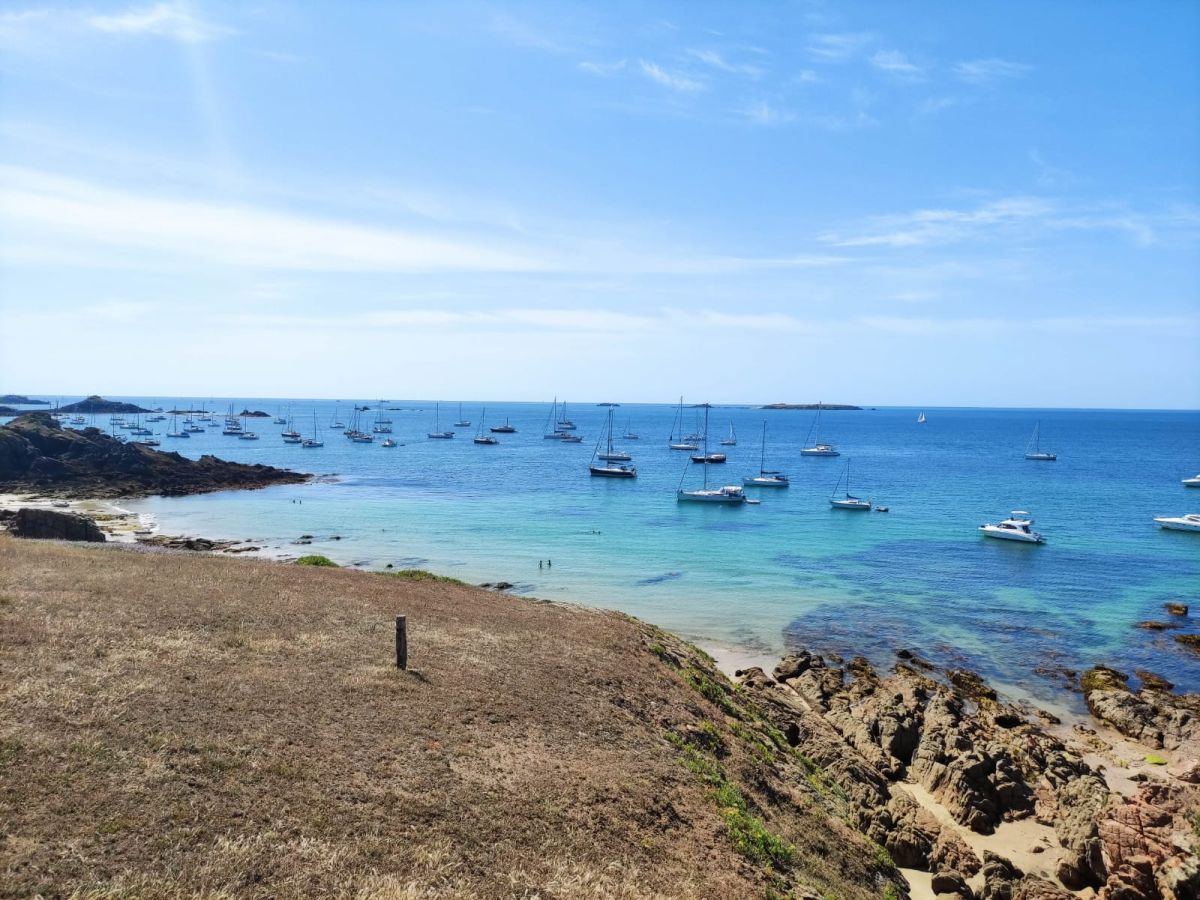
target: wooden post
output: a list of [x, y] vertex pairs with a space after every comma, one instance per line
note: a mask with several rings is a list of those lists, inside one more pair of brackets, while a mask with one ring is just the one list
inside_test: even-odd
[[408, 654], [407, 647], [407, 637], [406, 616], [396, 616], [396, 623], [395, 639], [396, 651], [396, 666], [402, 670], [406, 670]]

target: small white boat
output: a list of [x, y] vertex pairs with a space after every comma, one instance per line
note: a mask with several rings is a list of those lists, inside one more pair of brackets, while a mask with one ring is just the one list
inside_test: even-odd
[[926, 419], [925, 415], [922, 411], [918, 416], [917, 423], [922, 424], [926, 423]]
[[1178, 517], [1157, 517], [1153, 520], [1163, 529], [1195, 532], [1200, 532], [1200, 514], [1188, 514]]
[[324, 446], [323, 441], [314, 438], [312, 439], [307, 439], [302, 442], [302, 448], [309, 449], [320, 448]]
[[840, 456], [840, 452], [836, 450], [832, 444], [813, 441], [819, 431], [821, 406], [819, 402], [814, 420], [805, 441], [805, 446], [801, 448], [800, 455], [810, 457], [835, 457]]
[[239, 440], [259, 440], [259, 437], [256, 433], [247, 431], [243, 431], [239, 436]]
[[287, 436], [283, 437], [283, 442], [286, 444], [301, 444], [302, 440], [300, 436]]
[[833, 508], [857, 511], [869, 511], [872, 507], [871, 500], [857, 497], [849, 492], [850, 484], [849, 470], [851, 465], [848, 458], [843, 474], [845, 479], [846, 486], [843, 497], [836, 496], [843, 477], [841, 474], [830, 498], [830, 503]]
[[380, 445], [381, 447], [386, 448], [393, 448], [397, 446], [397, 444], [392, 438], [388, 437]]
[[459, 421], [454, 423], [454, 427], [459, 428], [466, 428], [471, 426], [471, 421], [463, 419], [462, 410], [462, 405], [460, 402], [459, 407]]
[[556, 430], [561, 432], [574, 431], [577, 427], [575, 423], [566, 416], [566, 402], [561, 403], [561, 413], [556, 425]]
[[720, 441], [720, 445], [725, 446], [737, 446], [737, 439], [733, 423], [730, 420], [728, 437]]
[[682, 442], [669, 443], [669, 450], [688, 451], [695, 451], [699, 449], [699, 445], [696, 444], [689, 441], [680, 441]]
[[1041, 534], [1030, 530], [1033, 520], [1027, 511], [1016, 510], [1011, 513], [1009, 518], [997, 523], [986, 523], [978, 528], [985, 537], [1028, 543], [1044, 543], [1044, 538]]
[[1040, 419], [1035, 425], [1034, 431], [1028, 444], [1024, 455], [1026, 460], [1041, 461], [1056, 461], [1057, 457], [1055, 453], [1040, 450]]
[[765, 469], [765, 445], [766, 423], [764, 419], [762, 434], [762, 449], [760, 455], [760, 470], [756, 476], [748, 476], [743, 478], [743, 485], [749, 487], [774, 488], [788, 488], [790, 483], [786, 474], [777, 471]]
[[1200, 487], [1200, 474], [1190, 478], [1186, 478], [1182, 480], [1182, 484], [1186, 487]]
[[[683, 397], [681, 396], [677, 412], [673, 422], [668, 445], [670, 450], [692, 451], [699, 450], [699, 445], [695, 442], [700, 440], [702, 436], [683, 436]], [[679, 431], [678, 438], [676, 434], [677, 425]]]
[[632, 455], [625, 451], [613, 449], [607, 452], [597, 454], [595, 458], [609, 462], [627, 462], [632, 460]]
[[563, 433], [559, 438], [562, 443], [582, 443], [583, 437], [577, 434]]

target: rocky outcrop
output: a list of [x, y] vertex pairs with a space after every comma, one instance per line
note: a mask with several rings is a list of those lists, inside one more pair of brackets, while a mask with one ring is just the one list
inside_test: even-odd
[[238, 488], [257, 488], [282, 483], [295, 483], [307, 480], [310, 476], [269, 466], [232, 463], [207, 455], [194, 461], [174, 452], [163, 452], [141, 445], [124, 443], [92, 427], [78, 431], [63, 428], [46, 412], [27, 413], [0, 428], [0, 492], [37, 492], [45, 495], [102, 497], [188, 494]]
[[14, 537], [89, 542], [106, 542], [105, 536], [91, 518], [77, 514], [37, 508], [20, 508], [9, 522], [9, 531]]
[[1193, 753], [1200, 753], [1200, 699], [1195, 695], [1176, 695], [1163, 688], [1170, 683], [1156, 678], [1144, 679], [1142, 688], [1135, 692], [1128, 687], [1128, 675], [1100, 665], [1086, 672], [1082, 679], [1084, 695], [1089, 710], [1094, 717], [1110, 725], [1122, 734], [1146, 744], [1151, 748], [1173, 750], [1186, 749]]
[[91, 395], [85, 399], [59, 408], [60, 413], [84, 414], [91, 413], [105, 413], [138, 414], [152, 411], [133, 404], [117, 401], [110, 401], [98, 395]]
[[16, 416], [20, 414], [20, 410], [8, 406], [0, 405], [0, 416]]
[[[882, 676], [860, 657], [843, 664], [803, 651], [781, 660], [770, 677], [757, 668], [739, 674], [745, 691], [758, 700], [775, 727], [834, 784], [847, 803], [847, 820], [886, 850], [898, 865], [931, 871], [935, 893], [950, 897], [1054, 900], [1083, 892], [1100, 900], [1167, 900], [1198, 896], [1192, 886], [1200, 871], [1193, 863], [1200, 837], [1191, 830], [1200, 793], [1189, 781], [1191, 768], [1170, 772], [1171, 786], [1143, 784], [1137, 800], [1122, 800], [1073, 748], [1045, 730], [1028, 709], [1007, 703], [976, 674], [963, 670], [941, 671], [905, 650], [892, 672]], [[1101, 711], [1115, 709], [1112, 698], [1146, 707], [1142, 712], [1124, 712], [1140, 725], [1136, 733], [1174, 744], [1189, 735], [1192, 697], [1180, 697], [1159, 686], [1134, 694], [1119, 671], [1103, 669], [1084, 674], [1085, 690]], [[988, 836], [1003, 823], [1029, 819], [1049, 830], [1058, 846], [1039, 845], [1033, 852], [1054, 851], [1026, 873], [1005, 858], [986, 851], [982, 860], [963, 838], [971, 832]], [[917, 792], [926, 792], [942, 809], [940, 820]], [[944, 824], [947, 812], [958, 826]]]
[[24, 395], [12, 394], [4, 394], [0, 396], [0, 404], [23, 405], [49, 405], [49, 401], [32, 398]]

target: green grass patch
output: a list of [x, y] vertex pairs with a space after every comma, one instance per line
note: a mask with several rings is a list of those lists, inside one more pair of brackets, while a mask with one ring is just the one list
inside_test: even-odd
[[296, 560], [296, 565], [304, 566], [325, 567], [341, 567], [324, 555], [314, 555], [302, 556]]
[[1167, 764], [1167, 760], [1163, 757], [1153, 754], [1147, 754], [1144, 758], [1146, 763], [1158, 766], [1163, 766]]
[[732, 700], [727, 691], [717, 681], [701, 670], [693, 667], [687, 670], [685, 676], [689, 684], [703, 696], [734, 718], [742, 719], [742, 711]]
[[390, 577], [418, 582], [466, 585], [462, 580], [448, 576], [440, 575], [421, 569], [403, 569], [382, 573]]

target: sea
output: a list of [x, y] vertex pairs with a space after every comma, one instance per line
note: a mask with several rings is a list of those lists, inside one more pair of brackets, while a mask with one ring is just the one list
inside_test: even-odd
[[[727, 463], [701, 467], [668, 446], [671, 430], [703, 431], [705, 409], [676, 404], [567, 405], [582, 444], [545, 439], [552, 403], [451, 401], [253, 398], [186, 400], [122, 397], [149, 408], [255, 409], [292, 418], [297, 431], [325, 441], [319, 450], [284, 443], [272, 419], [247, 419], [259, 441], [222, 436], [219, 426], [185, 440], [165, 438], [170, 421], [154, 424], [164, 450], [286, 467], [323, 476], [307, 484], [121, 502], [165, 534], [241, 540], [275, 556], [326, 555], [338, 563], [371, 569], [421, 568], [475, 583], [510, 582], [514, 594], [618, 609], [673, 631], [720, 655], [767, 663], [797, 647], [867, 657], [884, 666], [904, 647], [937, 664], [970, 667], [1017, 696], [1077, 706], [1063, 686], [1069, 675], [1096, 664], [1158, 673], [1183, 690], [1200, 690], [1200, 657], [1172, 640], [1179, 630], [1144, 630], [1138, 622], [1170, 620], [1163, 603], [1180, 600], [1193, 608], [1181, 629], [1195, 631], [1200, 611], [1200, 534], [1164, 531], [1153, 517], [1200, 512], [1200, 491], [1180, 484], [1200, 471], [1200, 413], [1192, 411], [940, 408], [871, 408], [822, 412], [719, 405], [708, 409], [709, 451], [727, 453]], [[789, 489], [746, 489], [760, 503], [733, 507], [676, 502], [676, 489], [739, 483], [762, 466], [787, 473]], [[598, 444], [605, 445], [611, 408], [616, 446], [630, 451], [639, 476], [629, 480], [589, 477], [588, 465]], [[1026, 545], [983, 538], [977, 529], [1014, 511], [1029, 511], [1046, 543]], [[366, 431], [380, 418], [390, 419], [395, 448], [350, 442], [332, 422], [350, 423], [356, 414]], [[851, 492], [888, 511], [853, 512], [830, 507], [834, 486], [843, 491], [848, 470]], [[481, 421], [515, 426], [492, 447], [471, 442]], [[801, 457], [798, 449], [816, 440], [836, 445], [838, 457]], [[1058, 454], [1054, 463], [1023, 458], [1036, 426], [1041, 448]], [[454, 429], [452, 440], [430, 440], [428, 431]], [[106, 415], [93, 417], [97, 427], [110, 428]], [[736, 446], [718, 446], [733, 431]]]

